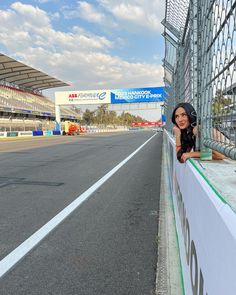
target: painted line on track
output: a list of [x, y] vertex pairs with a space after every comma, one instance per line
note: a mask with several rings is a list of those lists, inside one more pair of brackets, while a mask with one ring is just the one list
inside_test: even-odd
[[136, 154], [157, 134], [155, 134], [150, 138], [143, 144], [125, 159], [106, 174], [101, 178], [87, 190], [79, 196], [70, 204], [66, 207], [37, 231], [21, 244], [0, 261], [0, 278], [2, 277], [22, 259], [54, 229], [64, 220], [76, 209], [87, 199], [100, 187], [124, 165]]

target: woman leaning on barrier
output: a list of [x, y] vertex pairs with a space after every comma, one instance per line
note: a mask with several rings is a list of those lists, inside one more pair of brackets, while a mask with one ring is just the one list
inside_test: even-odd
[[[176, 151], [179, 162], [184, 163], [189, 158], [200, 158], [200, 151], [196, 151], [196, 142], [197, 128], [196, 124], [197, 120], [197, 115], [195, 110], [190, 103], [183, 102], [178, 104], [175, 108], [172, 114], [172, 121], [174, 125], [173, 131], [176, 139]], [[214, 150], [212, 155], [214, 160], [223, 160], [225, 156]]]

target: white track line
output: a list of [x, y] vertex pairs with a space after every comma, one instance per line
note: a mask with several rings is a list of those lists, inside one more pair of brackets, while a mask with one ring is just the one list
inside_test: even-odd
[[150, 138], [143, 144], [125, 159], [100, 179], [87, 190], [79, 196], [70, 204], [49, 221], [32, 235], [4, 258], [0, 262], [0, 279], [4, 275], [17, 263], [26, 255], [40, 242], [56, 227], [76, 209], [97, 190], [101, 186], [115, 173], [133, 157], [137, 153], [157, 134], [155, 134]]

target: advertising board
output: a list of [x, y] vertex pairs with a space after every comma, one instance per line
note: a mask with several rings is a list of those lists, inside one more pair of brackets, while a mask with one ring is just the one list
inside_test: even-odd
[[46, 136], [52, 136], [53, 134], [54, 133], [50, 130], [45, 130], [47, 131], [43, 131], [43, 135]]
[[32, 131], [19, 131], [18, 134], [18, 136], [32, 136]]
[[148, 87], [146, 88], [129, 88], [125, 89], [103, 90], [95, 90], [79, 91], [75, 91], [55, 92], [55, 105], [72, 105], [105, 104], [115, 104], [134, 103], [163, 102], [165, 97], [164, 87]]
[[159, 102], [163, 102], [164, 100], [164, 88], [162, 87], [150, 87], [146, 88], [135, 88], [119, 89], [111, 90], [111, 103], [114, 104], [132, 103]]
[[14, 137], [18, 136], [18, 132], [14, 131], [9, 131], [11, 132], [7, 132], [7, 137]]
[[0, 132], [0, 138], [8, 137], [7, 136], [7, 132]]
[[58, 105], [76, 105], [101, 104], [110, 104], [111, 102], [110, 95], [110, 91], [108, 90], [89, 90], [87, 91], [71, 91], [59, 92], [55, 92], [55, 104]]

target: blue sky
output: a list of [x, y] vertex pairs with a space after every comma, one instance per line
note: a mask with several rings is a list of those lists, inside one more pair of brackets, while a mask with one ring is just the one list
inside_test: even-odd
[[70, 83], [71, 87], [54, 89], [53, 91], [64, 90], [108, 89], [136, 87], [163, 86], [163, 77], [162, 60], [164, 56], [164, 41], [161, 35], [163, 29], [161, 22], [164, 17], [165, 0], [87, 0], [81, 1], [49, 0], [13, 1], [5, 0], [0, 2], [0, 52], [21, 61], [61, 80]]

